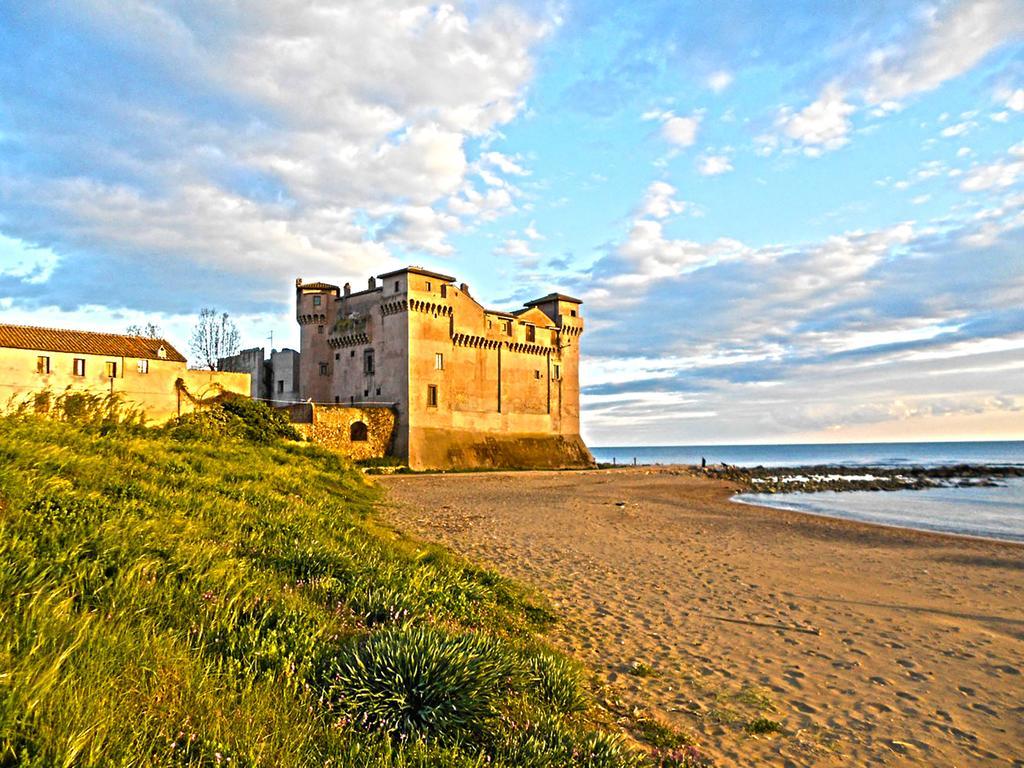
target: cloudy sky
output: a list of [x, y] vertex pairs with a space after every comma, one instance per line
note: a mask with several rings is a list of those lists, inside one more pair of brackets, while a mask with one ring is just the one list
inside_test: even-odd
[[154, 321], [183, 348], [198, 308], [211, 305], [234, 315], [247, 345], [296, 343], [292, 306], [295, 277], [362, 284], [368, 276], [410, 262], [456, 274], [489, 306], [506, 309], [555, 288], [584, 298], [584, 435], [596, 445], [940, 439], [1024, 438], [1024, 5], [1019, 0], [635, 2], [591, 0], [419, 4], [373, 0], [151, 0], [0, 1], [0, 320], [120, 331], [130, 323]]

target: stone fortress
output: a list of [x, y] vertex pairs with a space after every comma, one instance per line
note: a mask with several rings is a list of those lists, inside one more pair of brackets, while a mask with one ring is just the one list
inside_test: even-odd
[[366, 290], [353, 292], [349, 285], [296, 281], [296, 314], [301, 336], [298, 383], [300, 399], [329, 407], [389, 408], [396, 414], [391, 452], [414, 469], [490, 467], [576, 467], [594, 463], [579, 434], [579, 343], [583, 328], [579, 300], [557, 293], [534, 300], [512, 313], [487, 309], [472, 297], [466, 284], [455, 285], [455, 278], [418, 267], [409, 267], [370, 278]]

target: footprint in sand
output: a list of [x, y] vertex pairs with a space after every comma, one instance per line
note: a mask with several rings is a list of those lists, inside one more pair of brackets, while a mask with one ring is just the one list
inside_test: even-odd
[[994, 717], [998, 717], [998, 712], [994, 709], [983, 704], [979, 703], [971, 703], [971, 709], [979, 711], [987, 715]]
[[958, 690], [962, 693], [968, 696], [972, 697], [976, 695], [976, 689], [966, 686], [958, 686]]
[[882, 686], [888, 686], [889, 682], [883, 677], [879, 676], [873, 676], [868, 679], [872, 684]]

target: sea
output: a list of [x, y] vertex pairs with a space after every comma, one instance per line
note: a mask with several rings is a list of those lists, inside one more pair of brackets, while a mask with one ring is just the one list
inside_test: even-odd
[[[1024, 479], [1008, 479], [996, 487], [940, 488], [883, 492], [866, 491], [762, 494], [747, 493], [734, 496], [736, 501], [864, 522], [959, 535], [1024, 542]], [[606, 463], [649, 465], [680, 464], [699, 465], [703, 457], [709, 465], [725, 463], [743, 467], [789, 467], [807, 465], [877, 466], [888, 467], [917, 466], [933, 467], [959, 464], [1024, 466], [1024, 441], [981, 441], [973, 442], [923, 442], [826, 444], [591, 447], [595, 460]]]

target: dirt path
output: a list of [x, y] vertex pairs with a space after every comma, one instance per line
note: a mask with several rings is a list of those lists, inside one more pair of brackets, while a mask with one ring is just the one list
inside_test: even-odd
[[[554, 639], [631, 698], [693, 734], [718, 765], [846, 765], [1024, 766], [1024, 547], [889, 529], [729, 503], [729, 486], [676, 470], [631, 469], [577, 473], [539, 472], [378, 477], [392, 501], [389, 512], [398, 526], [438, 541], [545, 591], [563, 615]], [[784, 732], [753, 737], [745, 728], [758, 715], [781, 722]], [[629, 672], [635, 661], [648, 665], [654, 674], [642, 678]]]

